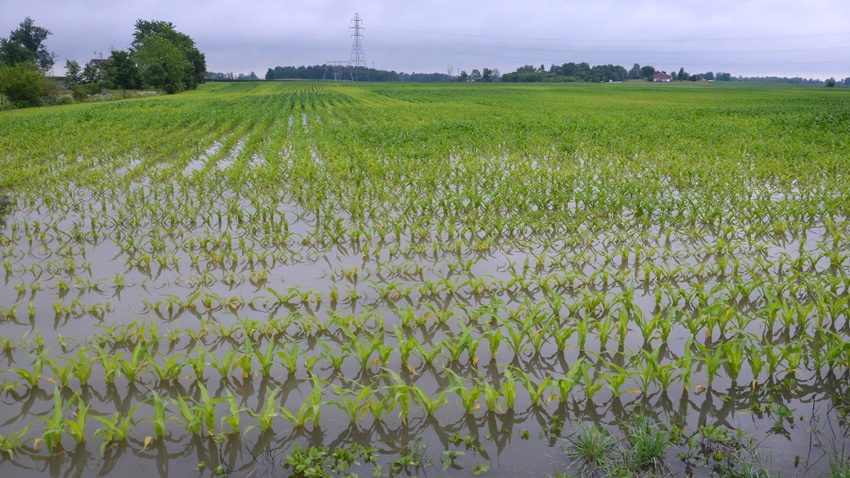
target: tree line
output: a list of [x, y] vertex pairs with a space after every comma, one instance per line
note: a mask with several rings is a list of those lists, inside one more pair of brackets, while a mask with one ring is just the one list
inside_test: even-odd
[[418, 82], [435, 82], [448, 81], [450, 76], [440, 73], [407, 73], [360, 67], [339, 66], [324, 64], [325, 65], [302, 66], [278, 66], [267, 70], [264, 79], [269, 80], [298, 79], [309, 80], [371, 81], [378, 82], [397, 82], [401, 81]]
[[576, 63], [570, 62], [559, 65], [552, 64], [548, 69], [543, 65], [536, 67], [532, 65], [525, 65], [519, 68], [514, 72], [503, 75], [501, 81], [508, 82], [605, 82], [612, 81], [641, 80], [654, 81], [656, 73], [668, 74], [670, 80], [687, 81], [731, 81], [731, 74], [708, 72], [696, 74], [689, 74], [681, 67], [677, 74], [673, 69], [669, 75], [666, 71], [661, 71], [650, 65], [642, 66], [636, 62], [628, 71], [624, 66], [609, 64], [592, 66], [586, 62]]
[[[136, 23], [130, 46], [127, 50], [112, 50], [107, 59], [94, 59], [83, 65], [73, 60], [66, 60], [65, 67], [66, 73], [65, 82], [78, 99], [108, 88], [127, 90], [142, 88], [153, 89], [171, 93], [195, 88], [204, 81], [206, 73], [205, 55], [197, 49], [191, 37], [178, 31], [172, 23], [161, 21], [148, 21], [139, 19]], [[0, 39], [0, 93], [18, 106], [38, 105], [50, 92], [51, 84], [45, 75], [55, 64], [55, 54], [48, 52], [45, 41], [52, 33], [45, 28], [37, 26], [28, 16], [8, 37]]]

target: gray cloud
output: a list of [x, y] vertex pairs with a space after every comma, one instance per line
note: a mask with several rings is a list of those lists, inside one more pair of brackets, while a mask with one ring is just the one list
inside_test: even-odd
[[524, 64], [545, 65], [585, 61], [591, 64], [652, 65], [661, 70], [684, 68], [689, 72], [724, 71], [747, 76], [771, 75], [825, 78], [850, 76], [850, 29], [845, 22], [850, 16], [850, 3], [838, 0], [781, 2], [720, 0], [713, 2], [682, 0], [598, 0], [591, 2], [544, 0], [477, 0], [462, 2], [442, 0], [406, 1], [396, 0], [362, 3], [345, 0], [282, 1], [278, 0], [186, 0], [137, 0], [126, 2], [95, 0], [0, 0], [0, 35], [7, 36], [27, 15], [54, 33], [46, 42], [49, 50], [56, 53], [58, 67], [68, 59], [84, 62], [100, 53], [108, 56], [110, 48], [128, 48], [136, 18], [172, 21], [179, 30], [191, 36], [206, 55], [209, 70], [263, 75], [267, 68], [282, 65], [310, 65], [332, 60], [347, 60], [350, 52], [350, 21], [356, 12], [364, 20], [364, 45], [367, 62], [377, 68], [410, 72], [443, 72], [450, 63], [456, 70], [489, 67], [509, 72]]

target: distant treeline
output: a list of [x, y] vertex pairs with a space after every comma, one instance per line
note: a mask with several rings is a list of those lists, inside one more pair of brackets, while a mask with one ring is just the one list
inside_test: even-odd
[[[532, 65], [526, 65], [519, 68], [514, 72], [502, 75], [501, 81], [508, 82], [599, 82], [635, 80], [641, 79], [652, 81], [731, 81], [731, 74], [719, 72], [717, 73], [709, 72], [694, 74], [688, 74], [682, 67], [678, 72], [672, 71], [668, 75], [666, 71], [661, 71], [650, 65], [642, 66], [636, 63], [628, 71], [624, 66], [610, 64], [592, 66], [585, 62], [577, 63], [572, 62], [559, 65], [551, 65], [547, 70], [543, 64], [536, 68]], [[666, 80], [656, 78], [656, 72], [669, 76]]]
[[[529, 65], [522, 66], [514, 72], [500, 75], [497, 69], [482, 68], [483, 73], [474, 68], [470, 75], [464, 70], [453, 76], [441, 73], [401, 73], [370, 68], [327, 65], [301, 66], [281, 66], [269, 68], [265, 76], [266, 80], [296, 79], [311, 80], [369, 81], [382, 82], [444, 82], [448, 81], [471, 82], [600, 82], [633, 80], [664, 81], [754, 81], [833, 86], [850, 86], [850, 77], [841, 82], [831, 78], [827, 80], [779, 77], [774, 76], [754, 77], [733, 76], [726, 72], [687, 73], [683, 68], [667, 72], [648, 65], [642, 66], [636, 63], [629, 69], [619, 65], [608, 64], [592, 66], [585, 62], [577, 63], [571, 62], [560, 65], [551, 65], [548, 69], [543, 65], [536, 67]], [[666, 80], [656, 78], [656, 72], [670, 77]], [[241, 75], [238, 79], [257, 79], [253, 74], [249, 77]]]
[[825, 81], [818, 79], [795, 77], [787, 77], [765, 76], [763, 77], [742, 77], [734, 78], [735, 81], [771, 82], [797, 84], [813, 85], [840, 86], [850, 86], [850, 76], [842, 81], [837, 81], [833, 78], [830, 78]]
[[398, 73], [394, 71], [390, 71], [359, 67], [355, 68], [343, 66], [337, 67], [330, 65], [315, 65], [313, 66], [278, 66], [273, 69], [269, 68], [265, 76], [266, 80], [294, 79], [317, 80], [367, 81], [382, 82], [397, 82], [401, 81], [422, 82], [440, 82], [449, 80], [449, 75], [438, 73]]

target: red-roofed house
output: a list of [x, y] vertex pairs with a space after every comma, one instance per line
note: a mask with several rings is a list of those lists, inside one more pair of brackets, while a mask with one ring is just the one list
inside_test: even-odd
[[653, 76], [653, 81], [656, 82], [671, 82], [673, 77], [664, 73], [660, 72], [655, 72]]

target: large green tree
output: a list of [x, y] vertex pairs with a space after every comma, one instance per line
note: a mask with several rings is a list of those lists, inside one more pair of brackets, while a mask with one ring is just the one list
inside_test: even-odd
[[187, 35], [177, 31], [172, 23], [160, 21], [148, 21], [139, 19], [136, 23], [131, 46], [132, 55], [136, 62], [142, 82], [148, 86], [172, 93], [188, 89], [193, 89], [203, 82], [206, 72], [205, 56], [195, 47], [194, 41]]
[[141, 80], [139, 71], [136, 64], [133, 60], [129, 51], [119, 50], [112, 50], [110, 57], [103, 63], [103, 67], [104, 76], [107, 82], [111, 87], [123, 89], [125, 93], [127, 89], [139, 88]]
[[30, 17], [26, 17], [16, 30], [12, 31], [8, 39], [0, 39], [0, 63], [12, 66], [22, 63], [35, 63], [39, 69], [46, 71], [53, 67], [55, 56], [47, 51], [44, 41], [52, 33], [45, 28], [37, 26]]

